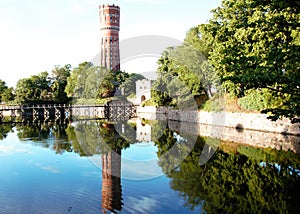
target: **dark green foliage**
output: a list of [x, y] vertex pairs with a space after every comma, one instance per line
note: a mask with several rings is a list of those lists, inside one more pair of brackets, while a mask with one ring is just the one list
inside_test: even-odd
[[79, 64], [77, 68], [75, 68], [72, 70], [70, 75], [67, 80], [67, 84], [65, 90], [66, 94], [67, 92], [68, 97], [73, 98], [80, 99], [78, 98], [92, 99], [96, 99], [98, 94], [98, 90], [100, 82], [100, 76], [104, 76], [107, 71], [107, 69], [98, 67], [89, 62], [84, 62], [80, 64]]
[[[152, 89], [152, 99], [159, 105], [181, 105], [183, 104], [190, 105], [190, 101], [194, 101], [198, 99], [196, 98], [205, 95], [208, 97], [213, 97], [213, 90], [219, 89], [219, 78], [214, 70], [213, 66], [208, 62], [207, 58], [212, 47], [213, 38], [208, 34], [203, 34], [203, 26], [202, 25], [189, 29], [182, 46], [167, 48], [162, 55], [158, 62], [158, 78]], [[197, 103], [199, 106], [203, 103]]]
[[217, 72], [221, 77], [223, 84], [227, 91], [234, 94], [239, 97], [243, 97], [248, 89], [258, 89], [267, 88], [273, 92], [272, 96], [279, 98], [283, 97], [281, 105], [264, 111], [273, 113], [272, 119], [277, 119], [281, 116], [286, 116], [292, 119], [296, 123], [296, 118], [300, 113], [300, 60], [299, 26], [300, 18], [300, 1], [275, 0], [271, 1], [243, 0], [223, 0], [221, 6], [213, 11], [213, 17], [208, 24], [203, 26], [206, 35], [210, 38], [214, 38], [209, 58]]
[[65, 65], [64, 67], [56, 66], [55, 67], [52, 71], [52, 83], [51, 87], [52, 91], [52, 100], [57, 103], [66, 103], [68, 100], [67, 93], [66, 95], [65, 89], [67, 84], [67, 80], [70, 75], [71, 70], [71, 66], [69, 65]]
[[30, 78], [26, 78], [20, 79], [17, 83], [16, 90], [16, 100], [18, 103], [25, 104], [29, 104], [45, 102], [50, 102], [52, 97], [51, 88], [51, 81], [48, 72], [43, 72], [39, 74], [31, 76]]
[[[165, 51], [161, 57], [158, 62], [159, 66], [158, 71], [158, 78], [153, 85], [152, 90], [152, 97], [153, 101], [160, 105], [170, 105], [172, 104], [183, 107], [194, 106], [188, 102], [195, 102], [194, 96], [199, 96], [206, 92], [202, 84], [198, 74], [191, 69], [195, 69], [190, 65], [194, 63], [193, 60], [196, 57], [187, 57], [187, 60], [181, 60], [182, 56], [186, 54], [189, 48], [184, 46], [176, 48], [169, 48]], [[201, 61], [203, 60], [200, 58], [198, 59]]]
[[[65, 88], [67, 84], [67, 79], [70, 75], [70, 71], [71, 67], [70, 65], [65, 65], [64, 67], [56, 66], [51, 72], [52, 76], [49, 75], [48, 72], [42, 72], [37, 75], [34, 75], [28, 78], [24, 78], [19, 80], [16, 87], [15, 92], [16, 95], [15, 100], [20, 104], [26, 104], [49, 103], [66, 103], [68, 100], [67, 94], [65, 92]], [[7, 98], [12, 98], [13, 94], [8, 91]]]
[[[116, 75], [114, 71], [108, 71], [108, 69], [105, 73], [100, 76], [100, 84], [98, 88], [98, 92], [97, 96], [100, 98], [112, 97], [115, 94], [116, 90], [120, 83], [115, 79], [117, 75]], [[119, 72], [118, 75], [120, 75], [120, 76], [119, 80], [122, 79], [122, 74], [121, 76]]]
[[6, 83], [4, 81], [0, 80], [0, 102], [2, 102], [2, 100], [3, 98], [2, 99], [3, 94], [7, 88]]
[[80, 63], [79, 66], [71, 71], [71, 75], [68, 78], [68, 82], [65, 90], [68, 96], [68, 97], [78, 99], [92, 99], [112, 97], [115, 93], [118, 88], [124, 88], [126, 93], [130, 93], [135, 92], [135, 80], [141, 79], [142, 77], [141, 75], [133, 74], [129, 74], [125, 72], [121, 71], [111, 71], [106, 68], [102, 67], [95, 66], [89, 62]]
[[10, 101], [14, 100], [14, 92], [12, 87], [8, 88], [5, 82], [1, 80], [0, 81], [0, 103], [3, 102], [5, 103]]
[[2, 101], [6, 103], [10, 101], [13, 101], [15, 97], [14, 91], [13, 87], [11, 87], [6, 89], [5, 89], [2, 94], [1, 99]]

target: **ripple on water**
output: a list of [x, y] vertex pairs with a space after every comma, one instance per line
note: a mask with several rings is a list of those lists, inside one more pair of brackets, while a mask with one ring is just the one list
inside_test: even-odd
[[82, 187], [78, 187], [75, 189], [69, 189], [61, 187], [62, 188], [54, 188], [49, 195], [49, 199], [50, 201], [48, 205], [51, 210], [61, 211], [61, 212], [65, 213], [65, 211], [72, 213], [99, 213], [99, 207], [101, 203], [101, 198], [99, 197], [100, 193], [101, 192], [95, 194], [95, 192], [91, 193], [91, 190], [83, 186]]
[[43, 193], [33, 192], [27, 197], [23, 195], [14, 195], [0, 194], [0, 214], [23, 213], [99, 213], [99, 209], [101, 205], [101, 197], [91, 197], [89, 192], [87, 188], [82, 187], [77, 190], [72, 190], [61, 187], [62, 188], [54, 188], [46, 194]]

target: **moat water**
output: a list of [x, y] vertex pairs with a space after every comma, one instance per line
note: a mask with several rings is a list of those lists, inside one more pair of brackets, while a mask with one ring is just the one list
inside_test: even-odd
[[[299, 213], [300, 207], [300, 155], [294, 152], [249, 146], [247, 142], [239, 144], [210, 137], [193, 134], [173, 129], [168, 124], [155, 121], [109, 123], [104, 121], [80, 121], [69, 124], [6, 124], [0, 126], [0, 161], [1, 165], [0, 184], [0, 213]], [[291, 142], [296, 146], [300, 142]]]

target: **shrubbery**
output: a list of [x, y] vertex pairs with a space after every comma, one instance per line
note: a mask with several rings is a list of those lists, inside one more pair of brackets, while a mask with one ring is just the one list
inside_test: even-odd
[[260, 111], [276, 107], [280, 105], [280, 100], [277, 98], [273, 96], [271, 91], [267, 89], [258, 90], [254, 89], [251, 89], [247, 91], [244, 97], [243, 97], [238, 100], [238, 104], [244, 109], [254, 111]]

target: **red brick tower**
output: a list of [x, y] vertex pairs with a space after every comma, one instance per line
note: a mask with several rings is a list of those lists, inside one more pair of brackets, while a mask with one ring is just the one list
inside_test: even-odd
[[120, 19], [120, 8], [114, 5], [102, 5], [99, 7], [100, 19], [101, 46], [100, 59], [100, 66], [105, 67], [111, 70], [115, 71], [120, 70], [120, 60], [119, 41]]

